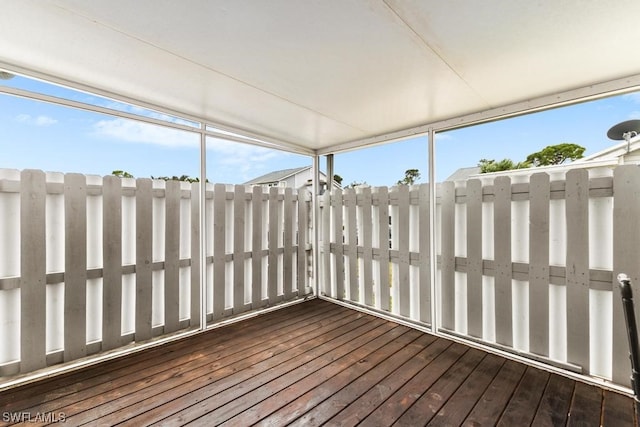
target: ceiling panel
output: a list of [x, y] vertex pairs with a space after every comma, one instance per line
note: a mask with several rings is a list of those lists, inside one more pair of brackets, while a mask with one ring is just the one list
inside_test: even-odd
[[472, 87], [493, 106], [580, 87], [637, 73], [640, 69], [640, 56], [633, 53], [640, 40], [640, 27], [633, 24], [631, 17], [640, 17], [640, 2], [633, 0], [600, 1], [568, 0], [511, 1], [507, 0], [472, 3], [464, 0], [450, 0], [443, 2], [408, 0], [386, 0], [402, 19]]
[[22, 0], [0, 0], [0, 62], [71, 82], [129, 100], [254, 133], [313, 151], [478, 112], [534, 98], [640, 73], [640, 56], [631, 54], [640, 40], [640, 30], [629, 23], [629, 16], [640, 16], [640, 1], [618, 0], [613, 9], [608, 2], [577, 0], [508, 1], [346, 0], [192, 0], [184, 3], [171, 0]]

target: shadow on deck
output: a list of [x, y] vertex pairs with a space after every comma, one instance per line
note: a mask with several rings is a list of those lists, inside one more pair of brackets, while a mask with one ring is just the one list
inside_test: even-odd
[[67, 424], [124, 425], [218, 425], [245, 426], [254, 424], [271, 425], [392, 425], [500, 425], [511, 426], [530, 425], [633, 426], [633, 403], [631, 398], [540, 370], [322, 300], [316, 299], [131, 355], [9, 390], [0, 393], [0, 426], [19, 420], [32, 422], [64, 420]]

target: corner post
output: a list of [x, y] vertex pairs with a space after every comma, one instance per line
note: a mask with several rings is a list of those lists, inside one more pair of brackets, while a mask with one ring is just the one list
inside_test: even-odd
[[312, 168], [312, 216], [313, 220], [312, 224], [313, 228], [313, 235], [312, 239], [313, 245], [313, 249], [312, 253], [313, 259], [313, 286], [315, 295], [319, 296], [320, 287], [319, 286], [319, 236], [319, 202], [318, 198], [320, 190], [320, 156], [314, 153]]
[[430, 263], [431, 267], [430, 276], [431, 285], [430, 289], [431, 293], [431, 328], [433, 333], [438, 334], [439, 326], [439, 310], [437, 302], [438, 300], [437, 277], [437, 246], [435, 237], [436, 225], [436, 181], [435, 158], [435, 139], [436, 133], [434, 129], [430, 128], [428, 132], [428, 161], [429, 183], [429, 205], [430, 215], [429, 228], [430, 250]]

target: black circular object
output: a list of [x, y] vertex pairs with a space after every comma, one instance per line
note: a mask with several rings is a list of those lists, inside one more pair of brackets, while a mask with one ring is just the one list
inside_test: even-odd
[[636, 134], [640, 134], [640, 120], [629, 120], [617, 124], [608, 130], [607, 134], [608, 138], [615, 140], [624, 140], [624, 134], [631, 132], [636, 132]]

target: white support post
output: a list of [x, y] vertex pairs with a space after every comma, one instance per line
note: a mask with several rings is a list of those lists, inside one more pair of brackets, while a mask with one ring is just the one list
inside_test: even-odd
[[432, 127], [428, 132], [428, 160], [429, 182], [429, 192], [430, 228], [429, 232], [430, 236], [430, 265], [431, 285], [430, 289], [431, 293], [431, 331], [437, 335], [439, 327], [438, 315], [439, 317], [437, 282], [437, 258], [436, 232], [436, 181], [435, 158], [435, 131]]
[[330, 154], [326, 155], [327, 168], [326, 189], [327, 191], [331, 191], [333, 189], [334, 173], [334, 156], [333, 154]]
[[313, 249], [312, 253], [313, 261], [313, 282], [314, 292], [316, 296], [319, 296], [319, 236], [318, 228], [319, 224], [319, 202], [318, 202], [320, 174], [320, 159], [319, 155], [313, 155], [312, 172], [312, 195], [313, 241]]
[[206, 181], [206, 135], [205, 133], [206, 125], [201, 122], [200, 145], [200, 192], [199, 215], [200, 233], [199, 232], [200, 261], [200, 330], [206, 330], [207, 322], [206, 278], [207, 277], [206, 248]]

